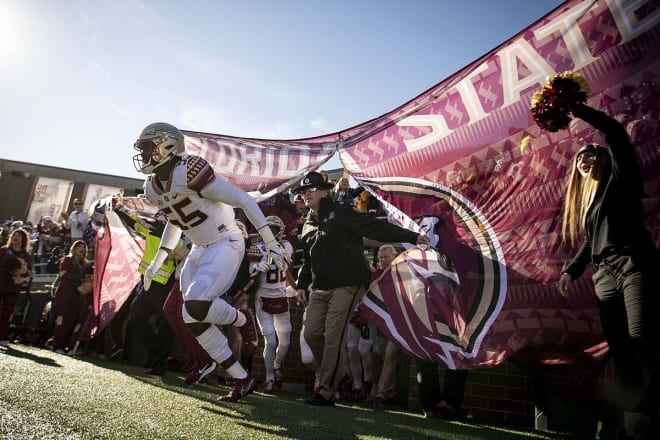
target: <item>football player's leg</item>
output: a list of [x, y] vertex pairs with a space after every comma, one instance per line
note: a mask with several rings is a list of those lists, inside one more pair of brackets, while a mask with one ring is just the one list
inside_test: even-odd
[[262, 310], [261, 299], [255, 301], [255, 310], [258, 324], [264, 337], [264, 349], [263, 353], [264, 361], [264, 365], [266, 372], [266, 381], [269, 382], [274, 380], [274, 364], [276, 353], [277, 341], [273, 319], [273, 315]]
[[[184, 318], [186, 322], [194, 321], [222, 325], [230, 324], [239, 327], [245, 323], [245, 316], [225, 301], [221, 297], [231, 286], [238, 272], [243, 257], [244, 247], [242, 240], [234, 242], [227, 240], [222, 240], [209, 246], [195, 248], [189, 255], [181, 275], [181, 282], [184, 298]], [[222, 261], [222, 265], [218, 265], [217, 261]]]
[[373, 378], [373, 361], [372, 350], [375, 343], [376, 330], [374, 324], [368, 323], [369, 333], [369, 338], [365, 339], [362, 334], [358, 344], [358, 349], [363, 369], [363, 378], [364, 382], [372, 383]]
[[[184, 296], [184, 304], [182, 312], [183, 319], [200, 344], [214, 360], [224, 367], [232, 377], [240, 379], [247, 377], [247, 372], [241, 367], [228, 345], [226, 338], [214, 324], [240, 326], [246, 323], [246, 316], [218, 297], [230, 287], [237, 272], [242, 259], [242, 247], [237, 248], [227, 239], [210, 246], [195, 248], [189, 255], [181, 275], [181, 285]], [[218, 273], [217, 256], [222, 255], [222, 272]]]
[[306, 340], [304, 336], [305, 330], [305, 321], [306, 311], [303, 314], [303, 324], [300, 331], [299, 342], [301, 358], [302, 363], [312, 370], [315, 374], [314, 390], [317, 392], [320, 383], [319, 366], [314, 357], [314, 355]]
[[360, 329], [351, 323], [348, 327], [347, 341], [346, 345], [348, 358], [349, 362], [353, 388], [355, 390], [360, 390], [362, 387], [362, 380], [363, 370], [359, 350], [358, 352], [358, 347], [360, 339]]
[[274, 365], [275, 370], [279, 370], [288, 352], [290, 344], [290, 337], [292, 329], [290, 316], [290, 312], [289, 311], [274, 315], [274, 325], [278, 340]]

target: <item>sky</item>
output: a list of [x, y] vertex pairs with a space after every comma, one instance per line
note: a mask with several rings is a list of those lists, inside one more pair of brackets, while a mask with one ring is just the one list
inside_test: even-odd
[[[334, 133], [372, 119], [402, 105], [517, 34], [563, 2], [558, 0], [277, 0], [185, 0], [0, 0], [0, 134], [0, 158], [136, 178], [143, 177], [132, 167], [133, 143], [142, 129], [150, 123], [164, 120], [182, 129], [245, 137], [269, 139], [294, 139]], [[335, 156], [324, 168], [331, 169], [342, 166]]]

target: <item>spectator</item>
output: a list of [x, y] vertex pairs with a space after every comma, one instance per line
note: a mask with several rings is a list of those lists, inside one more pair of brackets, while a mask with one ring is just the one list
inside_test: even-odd
[[83, 238], [83, 234], [89, 220], [89, 215], [87, 211], [83, 208], [83, 202], [79, 199], [74, 199], [73, 204], [74, 210], [69, 214], [68, 221], [70, 228], [71, 241], [82, 240]]
[[[83, 271], [83, 276], [80, 283], [77, 288], [79, 294], [78, 311], [74, 316], [74, 325], [71, 337], [67, 347], [70, 347], [67, 354], [74, 355], [77, 353], [80, 341], [80, 333], [87, 323], [93, 313], [93, 271], [94, 267], [92, 262], [86, 262]], [[76, 242], [85, 243], [81, 239]], [[85, 254], [88, 251], [85, 244]], [[91, 343], [89, 340], [87, 343]]]
[[346, 204], [351, 206], [355, 206], [355, 198], [362, 192], [362, 188], [350, 188], [348, 177], [342, 177], [335, 186], [332, 191], [332, 199], [339, 204]]
[[16, 221], [11, 222], [9, 233], [10, 231], [10, 233], [17, 229], [23, 228], [24, 222], [20, 220], [16, 220]]
[[37, 273], [45, 273], [48, 260], [53, 249], [55, 246], [62, 244], [61, 230], [53, 220], [51, 216], [47, 215], [41, 218], [37, 226], [38, 237], [37, 248]]
[[66, 212], [62, 211], [59, 215], [59, 219], [56, 223], [59, 229], [61, 238], [62, 240], [60, 244], [65, 247], [70, 245], [72, 243], [71, 236], [71, 228], [69, 224], [69, 216]]
[[370, 279], [370, 269], [363, 255], [363, 236], [382, 241], [427, 244], [428, 238], [368, 215], [359, 213], [347, 205], [338, 204], [326, 195], [331, 186], [316, 172], [310, 172], [304, 176], [299, 187], [293, 190], [295, 194], [301, 193], [309, 210], [302, 232], [303, 263], [299, 272], [297, 296], [299, 301], [306, 300], [308, 287], [312, 286], [307, 313], [305, 337], [320, 365], [320, 390], [305, 401], [312, 405], [332, 405], [332, 399], [343, 376], [342, 368], [344, 355], [341, 347], [345, 344], [345, 336], [350, 316]]
[[362, 401], [366, 399], [370, 396], [373, 385], [373, 359], [372, 352], [376, 339], [376, 331], [375, 326], [359, 316], [356, 309], [350, 319], [347, 336], [347, 345], [346, 345], [352, 383], [352, 387], [350, 399], [354, 401]]
[[418, 394], [418, 398], [423, 411], [426, 418], [435, 418], [458, 419], [463, 418], [461, 407], [462, 401], [465, 391], [468, 370], [459, 370], [445, 369], [444, 374], [443, 387], [440, 386], [438, 364], [422, 359], [415, 359], [417, 371]]
[[358, 211], [375, 215], [379, 214], [380, 209], [380, 205], [377, 199], [371, 195], [368, 191], [364, 190], [357, 195], [356, 202], [356, 208]]
[[[248, 251], [248, 258], [250, 262], [250, 272], [257, 281], [255, 300], [255, 308], [257, 321], [265, 341], [263, 354], [266, 373], [266, 380], [264, 388], [264, 393], [273, 394], [273, 388], [282, 388], [282, 376], [280, 370], [290, 344], [290, 336], [292, 329], [286, 288], [287, 284], [295, 288], [295, 283], [287, 265], [283, 270], [270, 263], [263, 242], [259, 242], [250, 247]], [[285, 225], [278, 216], [267, 216], [266, 220], [274, 235], [278, 240], [282, 240]], [[279, 241], [289, 262], [293, 249], [289, 241]]]
[[31, 265], [31, 258], [29, 252], [29, 239], [27, 234], [24, 230], [19, 228], [11, 232], [7, 241], [0, 249], [0, 347], [9, 348], [9, 321], [15, 307], [18, 296], [23, 285], [32, 276]]
[[[249, 349], [256, 332], [246, 313], [233, 307], [223, 299], [223, 295], [231, 295], [247, 283], [247, 265], [243, 235], [236, 223], [233, 207], [241, 208], [262, 237], [270, 258], [280, 268], [284, 266], [283, 251], [268, 227], [262, 212], [250, 196], [215, 174], [210, 164], [201, 157], [185, 153], [183, 134], [174, 126], [164, 123], [154, 123], [145, 128], [134, 145], [138, 152], [133, 159], [137, 169], [148, 176], [145, 182], [145, 195], [151, 203], [162, 208], [168, 218], [158, 251], [144, 274], [144, 289], [148, 290], [154, 277], [178, 242], [183, 228], [193, 245], [181, 273], [181, 286], [184, 296], [183, 317], [191, 331], [210, 356], [235, 379], [232, 390], [220, 400], [236, 401], [255, 390], [256, 382], [240, 363], [228, 345], [226, 337], [216, 325], [231, 325], [240, 329], [245, 349]], [[223, 265], [217, 265], [220, 257]]]
[[0, 233], [0, 245], [4, 245], [7, 241], [9, 238], [11, 231], [11, 227], [12, 221], [8, 220], [3, 223], [1, 232]]
[[[467, 370], [453, 370], [448, 368], [444, 370], [443, 388], [440, 386], [438, 364], [422, 359], [415, 359], [417, 370], [418, 398], [423, 410], [425, 417], [430, 418], [440, 417], [450, 419], [456, 419], [463, 418], [461, 407], [465, 391], [465, 386], [467, 378]], [[420, 230], [429, 237], [429, 245], [435, 248], [449, 261], [447, 254], [443, 251], [446, 245], [450, 245], [453, 236], [442, 218], [434, 215], [415, 217], [416, 222], [420, 225]], [[454, 266], [452, 261], [449, 266]], [[441, 237], [445, 237], [442, 242]]]
[[[383, 358], [383, 362], [378, 383], [375, 401], [375, 405], [379, 407], [384, 407], [392, 405], [396, 399], [398, 390], [397, 381], [397, 370], [402, 367], [403, 361], [407, 359], [396, 344], [390, 340], [385, 340], [384, 347], [381, 351]], [[380, 247], [378, 251], [378, 268], [372, 273], [372, 281], [375, 281], [391, 264], [397, 256], [397, 250], [390, 244], [385, 244]]]
[[59, 278], [55, 293], [54, 305], [55, 309], [55, 324], [52, 349], [57, 353], [64, 354], [75, 347], [71, 344], [80, 308], [80, 293], [78, 289], [84, 276], [87, 262], [87, 245], [82, 241], [76, 241], [72, 245], [68, 254], [61, 259]]
[[[563, 215], [563, 236], [573, 242], [584, 232], [584, 238], [578, 253], [562, 274], [559, 283], [560, 294], [568, 297], [570, 283], [582, 275], [588, 262], [592, 262], [597, 267], [593, 279], [602, 325], [619, 378], [622, 392], [621, 404], [623, 411], [638, 412], [642, 415], [641, 431], [643, 438], [658, 438], [660, 401], [660, 379], [658, 375], [658, 321], [654, 314], [657, 309], [660, 259], [655, 245], [642, 221], [642, 180], [633, 145], [623, 126], [619, 122], [602, 112], [583, 104], [575, 104], [572, 109], [573, 116], [583, 120], [606, 135], [607, 146], [589, 144], [581, 148], [575, 156], [569, 175]], [[615, 435], [621, 428], [613, 427]]]
[[[174, 284], [177, 261], [173, 257], [173, 251], [155, 275], [149, 291], [143, 289], [143, 278], [146, 270], [158, 250], [166, 222], [163, 216], [152, 218], [140, 215], [137, 211], [132, 210], [122, 205], [118, 198], [114, 205], [114, 211], [128, 227], [136, 231], [145, 238], [144, 254], [137, 269], [143, 276], [134, 290], [136, 294], [129, 308], [126, 340], [130, 343], [134, 338], [147, 353], [146, 367], [150, 368], [147, 374], [156, 375], [165, 375], [168, 358], [173, 346], [174, 335], [168, 321], [163, 313], [164, 303]], [[151, 321], [155, 322], [156, 332], [152, 328]]]

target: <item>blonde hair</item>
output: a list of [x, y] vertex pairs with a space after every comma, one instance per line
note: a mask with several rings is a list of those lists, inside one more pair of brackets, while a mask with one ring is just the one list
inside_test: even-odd
[[83, 240], [75, 240], [77, 241], [73, 242], [71, 246], [68, 254], [70, 257], [74, 257], [74, 252], [76, 248], [83, 245], [86, 251], [83, 257], [83, 264], [87, 264], [87, 252], [88, 248], [87, 243]]
[[610, 165], [610, 160], [608, 152], [602, 147], [594, 145], [596, 147], [596, 157], [588, 176], [582, 177], [579, 172], [577, 165], [578, 159], [581, 153], [576, 154], [572, 162], [572, 168], [569, 175], [564, 206], [562, 222], [562, 237], [565, 241], [568, 239], [572, 245], [575, 244], [580, 233], [584, 230], [588, 211], [594, 200], [603, 176]]

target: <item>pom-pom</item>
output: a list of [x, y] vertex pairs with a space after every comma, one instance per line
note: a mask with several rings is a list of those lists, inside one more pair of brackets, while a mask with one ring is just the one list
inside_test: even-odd
[[15, 285], [21, 285], [29, 280], [29, 267], [27, 263], [23, 258], [17, 257], [15, 261], [11, 261], [10, 270], [13, 281]]
[[543, 129], [553, 132], [567, 128], [571, 119], [570, 113], [576, 104], [582, 104], [586, 102], [590, 89], [584, 77], [580, 73], [568, 71], [556, 74], [550, 77], [541, 91], [534, 93], [531, 102], [531, 111], [535, 122]]
[[77, 288], [78, 292], [84, 295], [91, 293], [93, 290], [93, 274], [87, 274], [83, 276], [83, 277], [80, 284]]

